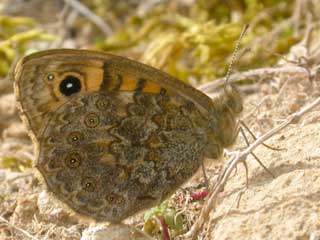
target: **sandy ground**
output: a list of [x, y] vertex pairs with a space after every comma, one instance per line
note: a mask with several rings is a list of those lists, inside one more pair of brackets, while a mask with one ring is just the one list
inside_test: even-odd
[[[320, 137], [319, 112], [314, 111], [304, 117], [299, 123], [291, 125], [268, 141], [268, 145], [284, 149], [277, 152], [261, 146], [254, 152], [273, 174], [274, 178], [267, 173], [253, 158], [249, 157], [247, 161], [249, 168], [249, 185], [247, 189], [244, 167], [239, 164], [237, 173], [229, 181], [224, 190], [220, 195], [216, 211], [212, 211], [209, 220], [200, 234], [198, 239], [308, 239], [313, 240], [320, 239]], [[33, 150], [32, 144], [28, 137], [24, 126], [19, 119], [14, 96], [10, 88], [0, 92], [0, 223], [0, 239], [72, 239], [103, 239], [92, 233], [93, 229], [97, 228], [96, 224], [85, 221], [64, 208], [45, 192], [45, 186], [38, 180], [36, 171], [32, 168]], [[311, 85], [309, 81], [301, 76], [287, 78], [273, 79], [273, 84], [267, 83], [259, 86], [260, 92], [245, 98], [245, 108], [242, 118], [258, 136], [277, 125], [289, 115], [319, 96], [318, 88]], [[198, 201], [196, 209], [194, 204], [186, 205], [192, 209], [185, 213], [194, 215], [186, 217], [196, 218], [203, 203]], [[138, 225], [143, 222], [142, 214], [130, 221]], [[235, 149], [245, 146], [240, 137]], [[197, 185], [197, 179], [187, 185]], [[134, 239], [146, 239], [139, 234]], [[214, 179], [212, 172], [209, 168], [208, 173]], [[101, 236], [106, 236], [103, 230]]]

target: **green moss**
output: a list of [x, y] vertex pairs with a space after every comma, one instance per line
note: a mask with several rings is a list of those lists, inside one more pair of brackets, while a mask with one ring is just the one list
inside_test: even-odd
[[0, 37], [0, 76], [6, 76], [9, 70], [12, 63], [18, 55], [22, 54], [28, 49], [27, 45], [32, 42], [41, 41], [51, 41], [55, 38], [51, 35], [44, 32], [44, 31], [37, 28], [35, 23], [32, 19], [28, 18], [20, 17], [4, 16], [0, 16], [0, 28], [2, 31]]
[[[300, 39], [293, 39], [294, 30], [290, 24], [282, 29], [278, 35], [268, 43], [264, 41], [252, 46], [251, 43], [256, 43], [256, 39], [260, 38], [272, 31], [292, 15], [294, 1], [258, 0], [213, 1], [199, 0], [191, 4], [183, 4], [177, 1], [170, 1], [152, 6], [143, 11], [143, 5], [134, 1], [116, 2], [109, 0], [84, 1], [84, 3], [109, 24], [114, 31], [113, 35], [106, 37], [98, 31], [93, 33], [90, 41], [94, 48], [115, 53], [116, 54], [128, 56], [166, 71], [180, 79], [187, 82], [192, 78], [202, 83], [224, 75], [228, 66], [230, 57], [234, 49], [234, 44], [237, 39], [242, 28], [247, 23], [253, 24], [242, 42], [242, 46], [250, 46], [255, 53], [243, 56], [237, 67], [241, 70], [259, 67], [273, 63], [276, 56], [268, 54], [259, 54], [260, 49], [265, 49], [264, 42], [268, 47], [268, 51], [279, 53], [284, 53]], [[29, 18], [5, 16], [0, 16], [0, 25], [4, 30], [0, 32], [0, 56], [5, 56], [0, 59], [0, 74], [5, 74], [18, 51], [24, 53], [29, 42], [53, 40], [44, 32], [38, 29], [39, 24]], [[86, 19], [82, 19], [80, 24], [75, 24], [75, 30], [80, 32]]]
[[2, 168], [9, 169], [12, 171], [17, 171], [22, 172], [27, 168], [31, 168], [32, 166], [32, 160], [30, 159], [23, 159], [25, 160], [18, 159], [14, 157], [8, 156], [3, 156], [1, 160], [0, 161], [0, 167]]
[[[191, 78], [202, 82], [210, 80], [224, 75], [229, 64], [230, 57], [234, 50], [235, 42], [238, 38], [243, 26], [247, 23], [255, 22], [253, 26], [242, 41], [242, 46], [247, 46], [261, 36], [266, 35], [282, 22], [286, 20], [292, 12], [292, 1], [259, 1], [255, 0], [237, 1], [200, 1], [187, 7], [178, 7], [173, 4], [161, 5], [142, 16], [130, 16], [114, 34], [95, 46], [99, 49], [115, 52], [119, 54], [135, 52], [134, 58], [164, 70], [176, 77], [187, 82]], [[268, 51], [285, 52], [295, 41], [288, 41], [292, 36], [291, 25], [281, 31], [277, 39], [272, 39], [268, 45]], [[256, 54], [247, 54], [237, 67], [243, 70], [258, 67], [272, 63], [276, 57], [269, 54], [259, 55], [259, 62]], [[259, 48], [263, 49], [266, 47], [261, 44], [252, 47], [259, 53]], [[291, 45], [284, 46], [282, 43], [287, 41]]]

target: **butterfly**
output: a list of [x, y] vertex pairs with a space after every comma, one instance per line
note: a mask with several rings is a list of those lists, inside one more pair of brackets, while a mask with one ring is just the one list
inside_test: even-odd
[[49, 192], [76, 212], [99, 221], [118, 222], [142, 210], [158, 204], [168, 197], [197, 172], [204, 158], [219, 159], [224, 148], [229, 146], [235, 141], [237, 134], [236, 116], [242, 111], [242, 101], [239, 91], [231, 84], [226, 84], [221, 92], [213, 99], [203, 93], [162, 71], [132, 60], [103, 52], [84, 50], [58, 49], [43, 51], [29, 55], [20, 60], [15, 69], [15, 92], [22, 119], [27, 126], [35, 147], [36, 160], [34, 164], [41, 174]]

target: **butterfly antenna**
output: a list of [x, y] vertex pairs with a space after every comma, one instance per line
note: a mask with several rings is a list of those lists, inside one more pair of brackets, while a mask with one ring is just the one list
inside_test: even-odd
[[229, 63], [228, 69], [226, 75], [225, 81], [224, 88], [227, 86], [232, 70], [232, 68], [236, 58], [238, 57], [238, 52], [240, 45], [241, 41], [243, 38], [249, 27], [249, 24], [246, 24], [243, 28], [239, 37], [237, 41], [232, 55], [230, 65]]

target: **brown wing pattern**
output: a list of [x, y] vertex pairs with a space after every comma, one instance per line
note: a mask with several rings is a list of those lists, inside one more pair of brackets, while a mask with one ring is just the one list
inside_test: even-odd
[[202, 161], [204, 149], [208, 142], [206, 131], [210, 117], [208, 114], [214, 107], [210, 99], [205, 95], [162, 72], [130, 60], [97, 52], [70, 50], [52, 50], [32, 55], [21, 61], [16, 70], [16, 92], [20, 107], [36, 143], [39, 144], [37, 166], [44, 178], [50, 191], [54, 192], [57, 197], [78, 212], [96, 219], [117, 222], [143, 209], [159, 203], [196, 172]]
[[15, 76], [15, 90], [20, 110], [36, 146], [37, 159], [36, 165], [47, 183], [48, 189], [75, 211], [98, 220], [117, 222], [143, 209], [159, 203], [195, 173], [201, 164], [204, 156], [219, 158], [223, 148], [234, 142], [237, 132], [236, 115], [242, 110], [242, 102], [239, 92], [232, 86], [227, 86], [213, 101], [204, 94], [158, 70], [131, 60], [103, 53], [83, 50], [62, 50], [45, 51], [28, 56], [17, 65]]
[[[80, 50], [61, 49], [63, 50], [50, 50], [44, 51], [30, 55], [21, 60], [16, 68], [15, 77], [15, 90], [19, 107], [31, 132], [32, 137], [36, 140], [40, 138], [46, 124], [51, 117], [52, 112], [75, 95], [89, 92], [104, 91], [134, 91], [142, 80], [146, 80], [142, 92], [157, 93], [164, 87], [175, 94], [194, 103], [200, 111], [206, 114], [212, 106], [211, 100], [202, 93], [187, 85], [158, 70], [137, 62], [124, 58], [100, 52]], [[66, 88], [71, 84], [78, 86], [78, 89]]]
[[49, 190], [53, 191], [59, 199], [66, 203], [77, 212], [93, 217], [98, 220], [117, 222], [141, 210], [159, 203], [167, 197], [178, 187], [195, 173], [201, 164], [206, 138], [205, 133], [197, 131], [197, 123], [189, 116], [196, 116], [202, 118], [194, 105], [181, 99], [169, 97], [163, 90], [160, 94], [145, 93], [141, 91], [134, 92], [94, 93], [89, 93], [77, 96], [59, 108], [54, 114], [44, 132], [40, 146], [40, 153], [37, 166], [47, 183]]

